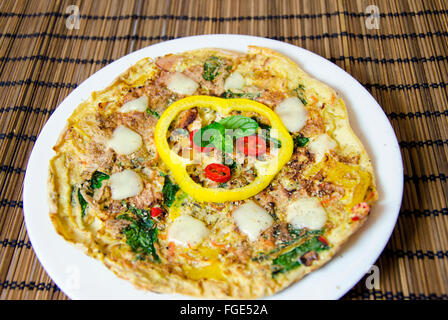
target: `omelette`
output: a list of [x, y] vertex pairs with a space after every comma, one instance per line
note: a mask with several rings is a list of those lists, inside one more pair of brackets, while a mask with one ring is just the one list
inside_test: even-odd
[[55, 154], [49, 163], [48, 190], [50, 216], [56, 230], [64, 239], [83, 249], [87, 255], [99, 260], [119, 277], [128, 280], [137, 288], [160, 293], [176, 293], [205, 298], [252, 299], [271, 295], [291, 285], [329, 261], [347, 240], [366, 220], [377, 195], [372, 164], [361, 142], [352, 131], [344, 102], [333, 89], [308, 75], [287, 57], [268, 48], [249, 46], [246, 53], [208, 48], [140, 60], [102, 91], [95, 92], [75, 109], [54, 147]]

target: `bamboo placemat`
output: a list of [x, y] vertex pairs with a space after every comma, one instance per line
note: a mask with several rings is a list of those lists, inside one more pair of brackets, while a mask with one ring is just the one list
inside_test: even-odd
[[[402, 207], [396, 228], [384, 252], [375, 264], [380, 269], [380, 283], [377, 289], [367, 289], [365, 277], [343, 298], [348, 299], [448, 299], [448, 207], [447, 203], [448, 147], [447, 63], [448, 57], [448, 9], [444, 1], [332, 1], [246, 0], [156, 1], [22, 1], [4, 0], [0, 5], [0, 299], [67, 299], [45, 272], [35, 256], [24, 225], [22, 207], [22, 187], [28, 156], [41, 129], [59, 103], [79, 84], [97, 70], [116, 59], [138, 49], [161, 41], [189, 35], [212, 33], [234, 33], [254, 35], [281, 40], [310, 50], [336, 63], [360, 81], [375, 97], [391, 121], [401, 146], [405, 172], [405, 189]], [[79, 29], [68, 30], [66, 8], [72, 4], [77, 5], [81, 14]], [[372, 4], [379, 8], [379, 29], [368, 29], [366, 7]]]

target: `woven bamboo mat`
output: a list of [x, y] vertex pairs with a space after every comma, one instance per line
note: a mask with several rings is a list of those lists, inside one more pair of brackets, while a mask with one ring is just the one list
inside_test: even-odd
[[[376, 263], [380, 271], [380, 288], [368, 290], [364, 278], [343, 298], [348, 299], [448, 299], [448, 207], [447, 203], [448, 109], [447, 96], [448, 62], [448, 7], [443, 1], [323, 1], [256, 0], [146, 1], [22, 1], [4, 0], [0, 5], [0, 299], [67, 299], [45, 272], [35, 256], [24, 225], [22, 207], [22, 187], [27, 161], [37, 136], [55, 108], [80, 83], [96, 71], [117, 58], [143, 47], [165, 40], [190, 35], [213, 33], [234, 33], [255, 35], [285, 41], [312, 51], [336, 63], [360, 81], [375, 97], [391, 121], [401, 146], [405, 171], [405, 189], [402, 207], [396, 228], [385, 250]], [[66, 8], [72, 4], [78, 5], [81, 16], [79, 29], [68, 30]], [[367, 29], [366, 7], [375, 3], [379, 9], [379, 29]]]

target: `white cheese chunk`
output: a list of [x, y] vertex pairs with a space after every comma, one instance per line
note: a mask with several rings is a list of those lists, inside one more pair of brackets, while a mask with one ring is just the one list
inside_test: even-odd
[[168, 231], [168, 241], [172, 241], [178, 245], [187, 246], [195, 246], [201, 243], [205, 237], [209, 234], [209, 231], [203, 222], [199, 220], [188, 215], [182, 215], [175, 219], [173, 223], [169, 226]]
[[135, 111], [145, 112], [148, 107], [148, 98], [145, 94], [143, 96], [136, 99], [130, 101], [126, 103], [121, 107], [119, 111], [123, 113]]
[[245, 84], [245, 80], [243, 76], [238, 72], [233, 72], [233, 73], [229, 75], [226, 79], [224, 84], [224, 88], [225, 90], [236, 89], [241, 89], [243, 88]]
[[179, 72], [175, 72], [171, 77], [167, 86], [168, 89], [173, 92], [184, 95], [191, 95], [196, 91], [199, 86], [199, 84], [190, 78]]
[[262, 232], [270, 227], [273, 223], [273, 218], [262, 208], [252, 201], [248, 201], [239, 207], [234, 211], [233, 216], [237, 226], [241, 232], [247, 235], [250, 241], [256, 241], [259, 236]]
[[278, 115], [287, 129], [291, 132], [296, 132], [302, 129], [305, 124], [307, 120], [307, 111], [304, 106], [302, 102], [296, 97], [291, 97], [282, 101], [275, 109], [276, 114]]
[[312, 139], [311, 140], [308, 145], [308, 148], [311, 153], [315, 155], [315, 159], [316, 163], [320, 162], [324, 157], [325, 154], [331, 150], [335, 148], [336, 148], [337, 144], [333, 139], [326, 134], [322, 134]]
[[108, 142], [108, 147], [112, 148], [116, 152], [121, 155], [127, 155], [132, 153], [136, 151], [141, 147], [142, 143], [142, 138], [139, 134], [132, 130], [122, 125], [120, 125], [115, 129], [111, 138]]
[[287, 221], [293, 225], [297, 229], [307, 228], [311, 230], [316, 230], [320, 229], [325, 225], [327, 218], [326, 212], [322, 206], [317, 198], [302, 198], [289, 204], [286, 211], [287, 215]]
[[112, 174], [109, 180], [109, 184], [111, 189], [112, 194], [111, 198], [114, 200], [121, 200], [138, 195], [143, 189], [143, 185], [140, 176], [135, 172], [129, 169], [123, 171], [118, 173]]

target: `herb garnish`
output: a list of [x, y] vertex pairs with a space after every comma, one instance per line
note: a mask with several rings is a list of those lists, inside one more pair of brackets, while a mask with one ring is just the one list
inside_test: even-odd
[[156, 111], [149, 108], [147, 108], [146, 111], [148, 114], [153, 116], [157, 118], [160, 118], [160, 114]]
[[220, 68], [222, 64], [220, 59], [219, 58], [215, 56], [211, 56], [205, 61], [204, 66], [204, 70], [203, 77], [205, 80], [212, 81], [220, 74], [219, 72], [219, 68]]
[[167, 207], [171, 207], [172, 203], [174, 202], [176, 193], [180, 189], [178, 185], [174, 183], [170, 180], [169, 176], [165, 175], [164, 178], [164, 185], [162, 189], [162, 191], [164, 202]]
[[304, 88], [303, 84], [299, 84], [293, 91], [294, 91], [301, 102], [305, 105], [307, 105], [307, 101], [304, 96], [304, 92], [305, 88]]
[[233, 135], [236, 139], [242, 137], [253, 135], [256, 131], [260, 125], [255, 120], [245, 116], [239, 115], [232, 115], [234, 116], [226, 117], [219, 121], [220, 124], [224, 126], [225, 129], [230, 129], [234, 130]]
[[254, 93], [246, 92], [243, 93], [233, 92], [231, 90], [227, 90], [220, 96], [223, 98], [229, 99], [230, 98], [239, 98], [254, 99], [260, 96], [260, 93], [258, 92]]
[[240, 115], [232, 115], [234, 116], [227, 117], [217, 122], [213, 122], [197, 131], [193, 137], [193, 142], [198, 146], [205, 147], [209, 147], [212, 145], [222, 151], [229, 153], [233, 152], [233, 144], [235, 139], [255, 134], [255, 133], [259, 126], [257, 122], [251, 118]]
[[127, 227], [122, 230], [122, 232], [126, 237], [126, 242], [137, 255], [137, 260], [144, 260], [146, 256], [151, 255], [154, 261], [161, 262], [153, 243], [157, 242], [158, 229], [156, 225], [152, 219], [151, 219], [149, 211], [130, 206], [128, 210], [133, 215], [123, 214], [116, 217], [116, 219], [123, 219], [131, 222]]
[[308, 144], [309, 140], [309, 138], [302, 136], [304, 135], [299, 134], [294, 140], [294, 146], [295, 148], [300, 147], [304, 147]]
[[95, 171], [92, 175], [92, 177], [90, 180], [90, 187], [93, 189], [97, 189], [101, 188], [103, 179], [104, 180], [108, 180], [110, 177], [110, 176], [104, 173], [99, 171]]

